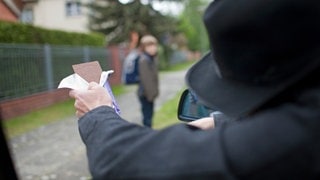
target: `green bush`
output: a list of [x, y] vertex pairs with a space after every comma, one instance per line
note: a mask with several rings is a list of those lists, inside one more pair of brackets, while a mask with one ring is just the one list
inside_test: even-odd
[[50, 30], [30, 25], [17, 23], [8, 22], [0, 21], [0, 43], [7, 43], [30, 44], [42, 44], [61, 45], [65, 45], [88, 46], [105, 46], [105, 38], [103, 34], [93, 33], [88, 34], [82, 33], [68, 32], [57, 30]]

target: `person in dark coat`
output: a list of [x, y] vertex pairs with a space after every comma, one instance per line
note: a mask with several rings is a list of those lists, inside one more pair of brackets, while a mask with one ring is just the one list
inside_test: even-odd
[[138, 92], [137, 92], [139, 100], [141, 105], [142, 119], [142, 125], [152, 128], [152, 122], [154, 111], [154, 104], [155, 100], [158, 96], [159, 92], [158, 67], [157, 57], [158, 51], [158, 41], [154, 36], [150, 35], [146, 35], [141, 38], [140, 43], [140, 49], [141, 51], [138, 66], [139, 64], [139, 75], [140, 79], [138, 87]]
[[76, 99], [75, 104], [81, 138], [86, 145], [90, 171], [94, 179], [258, 179], [320, 179], [320, 82], [319, 78], [320, 72], [320, 1], [310, 0], [215, 0], [207, 8], [204, 15], [204, 21], [210, 40], [211, 50], [187, 72], [186, 79], [189, 90], [193, 92], [201, 103], [210, 108], [221, 112], [233, 120], [217, 123], [210, 117], [197, 120], [190, 124], [181, 123], [158, 131], [130, 123], [123, 119], [114, 111], [109, 93], [95, 83], [91, 83], [87, 91], [71, 91], [70, 96]]

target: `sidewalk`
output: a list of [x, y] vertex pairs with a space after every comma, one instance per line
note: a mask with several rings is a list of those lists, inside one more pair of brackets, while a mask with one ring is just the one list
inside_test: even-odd
[[[76, 117], [71, 117], [66, 119], [40, 128], [10, 140], [11, 147], [14, 158], [16, 169], [18, 172], [20, 180], [48, 180], [52, 179], [67, 180], [82, 180], [90, 178], [86, 156], [85, 147], [81, 140], [79, 135]], [[160, 74], [160, 95], [156, 101], [156, 110], [160, 108], [162, 104], [171, 99], [185, 86], [184, 76], [186, 71], [180, 71], [176, 72], [171, 72]], [[121, 116], [125, 119], [133, 123], [141, 124], [141, 120], [140, 105], [136, 96], [136, 85], [131, 86], [127, 86], [128, 92], [116, 98], [121, 110]]]

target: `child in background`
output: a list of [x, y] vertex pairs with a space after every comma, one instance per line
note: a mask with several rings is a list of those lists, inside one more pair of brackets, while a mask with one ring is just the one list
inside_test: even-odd
[[152, 121], [154, 109], [154, 101], [159, 93], [158, 71], [157, 64], [158, 64], [156, 58], [158, 51], [158, 42], [155, 37], [150, 35], [146, 35], [141, 38], [140, 43], [140, 47], [141, 53], [139, 61], [139, 73], [140, 81], [138, 87], [138, 97], [141, 104], [141, 109], [143, 117], [143, 125], [148, 127], [152, 127]]

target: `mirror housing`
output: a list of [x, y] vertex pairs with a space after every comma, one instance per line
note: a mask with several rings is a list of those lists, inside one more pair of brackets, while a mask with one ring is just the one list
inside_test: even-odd
[[204, 117], [208, 117], [215, 111], [210, 109], [209, 109], [203, 105], [198, 102], [197, 99], [194, 94], [192, 94], [187, 88], [181, 95], [178, 107], [178, 119], [184, 121], [188, 122], [193, 121]]

